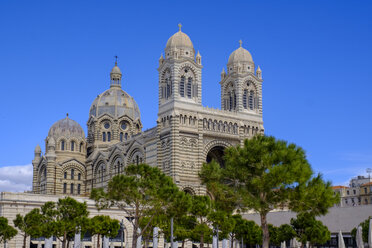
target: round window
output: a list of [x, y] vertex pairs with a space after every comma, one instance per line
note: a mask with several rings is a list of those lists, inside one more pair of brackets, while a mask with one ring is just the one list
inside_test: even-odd
[[127, 122], [123, 121], [122, 123], [121, 121], [121, 129], [126, 130], [128, 125]]
[[110, 127], [110, 123], [109, 122], [105, 122], [104, 124], [104, 128], [109, 129]]

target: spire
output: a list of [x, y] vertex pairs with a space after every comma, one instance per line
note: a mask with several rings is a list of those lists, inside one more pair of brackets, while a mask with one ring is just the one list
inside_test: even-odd
[[224, 69], [223, 67], [221, 74], [221, 80], [223, 80], [225, 78], [226, 74], [225, 70]]
[[259, 66], [258, 65], [256, 72], [256, 76], [260, 79], [262, 79], [262, 72]]
[[67, 114], [66, 112], [66, 118], [70, 117], [69, 116], [68, 112]]
[[115, 57], [115, 66], [117, 66], [117, 62], [118, 56], [117, 55], [113, 56]]
[[243, 44], [242, 40], [239, 40], [239, 44], [241, 48], [242, 46], [242, 42]]
[[164, 61], [164, 58], [162, 53], [159, 59], [159, 65], [162, 65]]
[[179, 32], [183, 32], [181, 31], [182, 25], [181, 23], [180, 23], [178, 24], [179, 30]]
[[201, 64], [201, 56], [198, 50], [196, 57], [196, 61], [200, 66]]

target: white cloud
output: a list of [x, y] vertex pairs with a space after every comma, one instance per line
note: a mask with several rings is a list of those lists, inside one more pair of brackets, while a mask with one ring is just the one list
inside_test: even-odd
[[31, 190], [32, 186], [32, 184], [33, 168], [31, 164], [26, 164], [28, 165], [12, 166], [8, 166], [0, 167], [0, 192], [22, 192], [26, 191]]

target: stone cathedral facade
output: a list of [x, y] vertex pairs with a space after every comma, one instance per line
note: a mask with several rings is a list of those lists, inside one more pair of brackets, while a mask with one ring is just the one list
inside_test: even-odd
[[130, 164], [146, 163], [160, 168], [163, 172], [172, 177], [175, 183], [183, 190], [191, 194], [203, 194], [207, 193], [197, 177], [203, 163], [213, 159], [222, 164], [223, 151], [226, 147], [239, 144], [245, 139], [264, 132], [262, 116], [262, 76], [260, 68], [255, 66], [251, 54], [241, 46], [230, 54], [226, 68], [222, 70], [220, 83], [221, 91], [221, 109], [213, 109], [202, 106], [202, 59], [200, 53], [196, 52], [189, 36], [182, 32], [180, 26], [179, 31], [168, 39], [164, 53], [159, 59], [158, 98], [158, 114], [157, 125], [150, 129], [143, 131], [139, 107], [134, 99], [121, 88], [122, 74], [116, 62], [110, 74], [110, 87], [95, 98], [89, 111], [86, 134], [79, 124], [67, 116], [53, 124], [45, 140], [45, 154], [42, 153], [40, 146], [36, 146], [33, 164], [33, 194], [88, 196], [92, 188], [105, 187], [112, 177], [123, 172], [124, 167]]

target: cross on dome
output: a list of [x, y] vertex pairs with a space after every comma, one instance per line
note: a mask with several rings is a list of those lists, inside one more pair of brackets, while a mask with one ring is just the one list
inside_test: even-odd
[[242, 47], [242, 42], [243, 44], [242, 40], [239, 40], [240, 47]]
[[115, 65], [117, 65], [117, 61], [118, 57], [117, 55], [113, 56], [115, 57]]
[[179, 30], [181, 33], [182, 24], [180, 23], [178, 24]]

